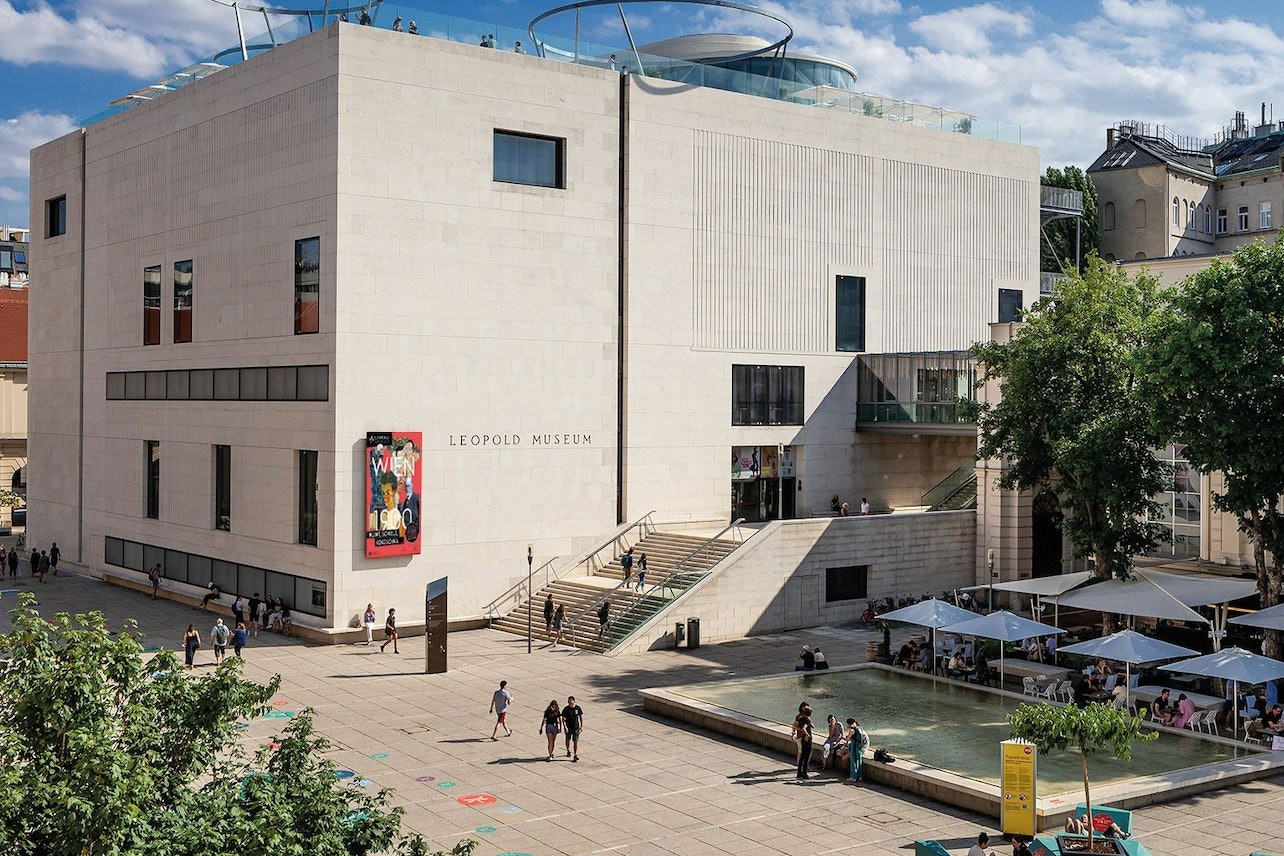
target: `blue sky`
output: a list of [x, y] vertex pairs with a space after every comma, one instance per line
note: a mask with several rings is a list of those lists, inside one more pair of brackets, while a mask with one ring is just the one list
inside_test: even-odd
[[[790, 20], [795, 32], [794, 46], [843, 60], [858, 69], [860, 90], [952, 109], [1021, 125], [1023, 141], [1039, 147], [1045, 165], [1089, 164], [1102, 149], [1106, 127], [1126, 118], [1164, 124], [1181, 134], [1212, 138], [1242, 109], [1255, 124], [1264, 101], [1269, 115], [1279, 92], [1279, 117], [1284, 120], [1284, 26], [1276, 3], [1235, 0], [1037, 0], [1033, 2], [902, 2], [898, 0], [787, 0], [760, 4]], [[214, 0], [0, 0], [0, 68], [7, 96], [0, 108], [0, 224], [28, 225], [27, 161], [29, 148], [75, 129], [81, 120], [104, 109], [110, 101], [237, 42], [232, 8]], [[517, 37], [534, 16], [561, 3], [524, 0], [400, 0], [395, 10], [408, 18], [422, 11], [421, 30], [431, 30], [427, 10], [459, 19], [449, 24], [463, 34], [474, 29], [463, 21], [479, 21], [485, 30]], [[765, 36], [779, 31], [725, 11], [677, 3], [625, 3], [631, 27], [639, 43], [684, 33], [755, 29]], [[625, 44], [617, 14], [608, 6], [581, 18], [581, 34], [606, 44]], [[262, 18], [245, 13], [248, 34], [263, 32]], [[570, 29], [572, 16], [549, 23], [550, 31]], [[379, 18], [385, 25], [395, 13], [390, 1]], [[307, 1], [279, 0], [278, 5], [299, 7]]]

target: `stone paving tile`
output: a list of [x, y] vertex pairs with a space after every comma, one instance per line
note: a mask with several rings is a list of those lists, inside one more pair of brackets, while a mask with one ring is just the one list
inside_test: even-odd
[[[510, 852], [549, 854], [791, 854], [906, 855], [917, 837], [939, 838], [953, 853], [964, 853], [980, 829], [995, 830], [994, 820], [880, 786], [849, 786], [830, 776], [795, 782], [791, 760], [757, 747], [661, 719], [641, 710], [637, 689], [790, 671], [799, 645], [820, 642], [835, 665], [864, 659], [865, 643], [877, 635], [860, 629], [824, 628], [701, 647], [698, 651], [660, 651], [614, 658], [537, 647], [527, 656], [523, 639], [487, 630], [451, 635], [449, 673], [424, 676], [422, 640], [407, 639], [399, 656], [362, 645], [323, 647], [262, 633], [247, 648], [246, 675], [260, 681], [283, 674], [280, 694], [291, 710], [314, 707], [318, 732], [334, 741], [332, 761], [395, 791], [394, 802], [406, 809], [405, 823], [445, 849], [464, 836], [479, 840], [478, 856]], [[1284, 775], [1136, 811], [1137, 837], [1159, 856], [1272, 852], [1284, 814]], [[176, 649], [188, 621], [206, 634], [214, 616], [74, 575], [33, 587], [24, 577], [16, 587], [38, 591], [42, 612], [101, 610], [115, 627], [133, 617], [151, 641]], [[587, 713], [580, 763], [545, 762], [545, 741], [536, 731], [539, 713], [551, 697], [561, 701], [574, 694]], [[517, 699], [509, 717], [514, 737], [490, 741], [493, 718], [486, 713], [491, 693], [500, 678], [507, 678]], [[259, 719], [240, 738], [254, 749], [279, 732], [285, 721]], [[498, 803], [479, 809], [460, 804], [457, 797], [477, 792], [494, 794]], [[202, 669], [210, 666], [208, 651], [201, 651]], [[881, 824], [871, 819], [884, 814], [896, 819]]]

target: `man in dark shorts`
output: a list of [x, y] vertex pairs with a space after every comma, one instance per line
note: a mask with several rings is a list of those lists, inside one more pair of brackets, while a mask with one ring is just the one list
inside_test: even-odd
[[546, 627], [546, 633], [551, 634], [553, 618], [555, 607], [551, 591], [547, 596], [543, 606], [543, 615]]
[[53, 542], [49, 553], [50, 566], [54, 576], [58, 576], [58, 565], [60, 558], [61, 552], [56, 542]]
[[379, 649], [382, 654], [387, 646], [390, 642], [394, 648], [394, 654], [399, 654], [398, 645], [398, 634], [396, 626], [395, 612], [395, 608], [390, 608], [385, 623], [385, 640], [381, 645]]
[[583, 724], [583, 712], [581, 707], [577, 705], [574, 696], [569, 696], [566, 704], [561, 711], [564, 727], [567, 756], [572, 758], [572, 762], [578, 762], [578, 742]]

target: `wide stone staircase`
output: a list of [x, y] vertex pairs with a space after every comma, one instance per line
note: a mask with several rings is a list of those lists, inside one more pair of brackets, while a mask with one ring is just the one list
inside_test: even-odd
[[[563, 643], [585, 650], [603, 653], [626, 639], [679, 596], [706, 576], [710, 570], [740, 546], [741, 541], [724, 538], [710, 538], [678, 533], [665, 533], [651, 530], [631, 546], [635, 562], [631, 584], [625, 587], [621, 557], [627, 548], [623, 542], [613, 543], [608, 555], [601, 565], [589, 564], [592, 573], [570, 573], [549, 581], [531, 598], [491, 622], [493, 628], [523, 636], [527, 633], [528, 614], [533, 638], [544, 642], [551, 641], [552, 634], [545, 629], [543, 606], [550, 593], [555, 604], [564, 605], [567, 618], [563, 631]], [[605, 599], [611, 602], [610, 622], [606, 633], [599, 638], [598, 610]], [[643, 553], [647, 558], [647, 570], [644, 590], [637, 591], [636, 561]]]

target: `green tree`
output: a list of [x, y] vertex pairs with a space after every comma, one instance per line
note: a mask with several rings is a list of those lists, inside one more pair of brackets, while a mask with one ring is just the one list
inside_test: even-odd
[[1040, 248], [1040, 271], [1061, 272], [1069, 268], [1083, 270], [1087, 259], [1100, 248], [1097, 190], [1088, 175], [1079, 167], [1071, 165], [1064, 168], [1048, 167], [1040, 181], [1043, 185], [1080, 191], [1083, 195], [1083, 212], [1079, 225], [1079, 256], [1075, 256], [1076, 234], [1075, 218], [1060, 218], [1043, 224]]
[[[1240, 528], [1251, 540], [1258, 588], [1263, 608], [1280, 602], [1284, 544], [1284, 457], [1279, 454], [1280, 437], [1284, 437], [1284, 244], [1279, 239], [1272, 245], [1253, 243], [1238, 250], [1228, 261], [1218, 260], [1163, 295], [1167, 304], [1145, 366], [1147, 394], [1154, 402], [1158, 429], [1185, 444], [1185, 457], [1203, 474], [1220, 472], [1224, 479], [1223, 489], [1212, 494], [1215, 508], [1234, 515]], [[1277, 658], [1282, 653], [1279, 632], [1269, 630], [1262, 653]]]
[[[1102, 749], [1109, 748], [1116, 759], [1126, 762], [1130, 761], [1132, 744], [1136, 742], [1150, 742], [1158, 738], [1158, 731], [1143, 732], [1144, 717], [1106, 704], [1090, 704], [1082, 708], [1073, 705], [1061, 706], [1044, 703], [1020, 704], [1007, 718], [1013, 738], [1032, 742], [1041, 754], [1070, 749], [1078, 752], [1081, 757], [1085, 804], [1091, 811], [1088, 758]], [[1090, 825], [1088, 838], [1091, 845], [1092, 834]]]
[[[110, 633], [102, 614], [40, 616], [29, 594], [11, 614], [11, 630], [0, 638], [0, 836], [13, 856], [203, 856], [235, 850], [249, 856], [308, 853], [359, 856], [396, 849], [405, 854], [426, 854], [422, 840], [400, 833], [401, 808], [388, 809], [389, 791], [369, 792], [337, 781], [332, 764], [317, 756], [326, 743], [313, 735], [310, 711], [292, 721], [276, 747], [262, 750], [248, 762], [236, 736], [238, 719], [264, 714], [280, 679], [261, 685], [242, 678], [238, 658], [230, 658], [212, 672], [195, 676], [181, 668], [172, 651], [145, 656], [132, 621], [121, 634]], [[472, 849], [466, 842], [455, 853]]]
[[1083, 276], [1072, 272], [1051, 297], [1032, 308], [1009, 343], [980, 343], [971, 350], [981, 360], [983, 380], [999, 382], [1000, 401], [978, 405], [980, 441], [977, 458], [1005, 460], [1000, 487], [1052, 494], [1057, 500], [1063, 531], [1074, 546], [1076, 558], [1094, 558], [1099, 576], [1127, 576], [1134, 555], [1151, 551], [1165, 535], [1163, 528], [1148, 521], [1159, 513], [1153, 496], [1172, 486], [1172, 474], [1152, 453], [1162, 442], [1145, 397], [1139, 394], [1138, 367], [1156, 305], [1157, 280], [1147, 275], [1132, 277], [1093, 255]]

